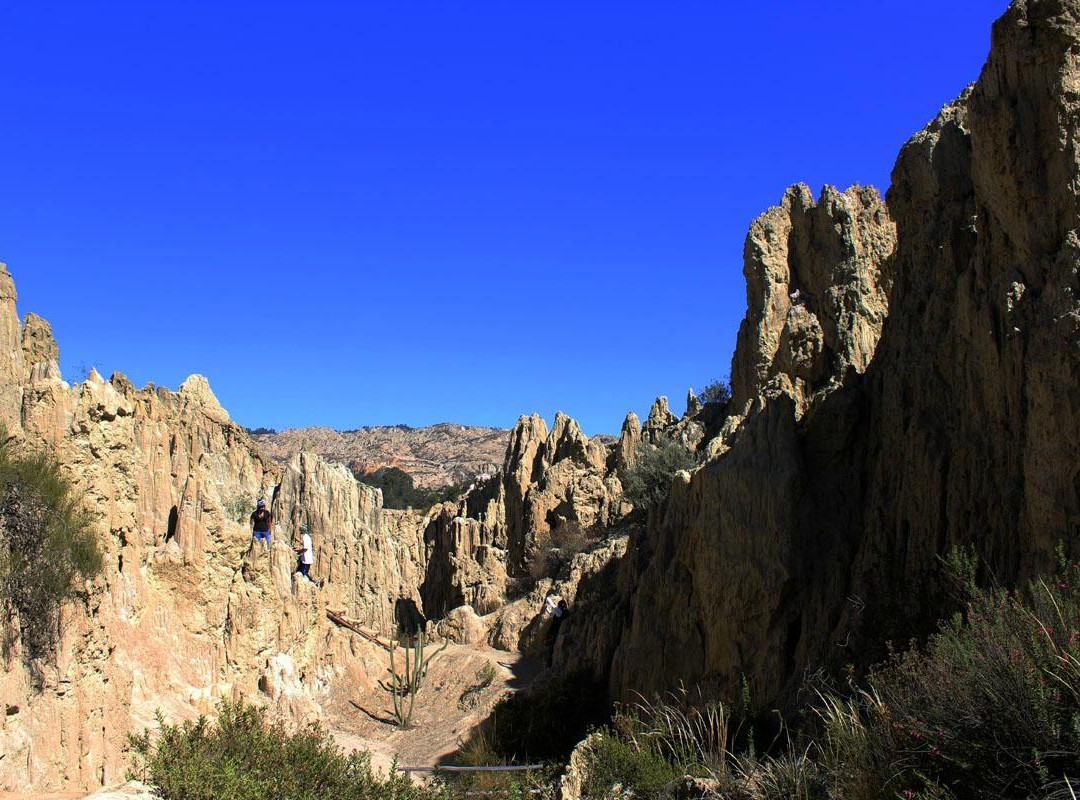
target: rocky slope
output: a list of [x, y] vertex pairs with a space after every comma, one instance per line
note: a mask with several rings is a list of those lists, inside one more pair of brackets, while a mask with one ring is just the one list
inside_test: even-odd
[[[82, 493], [106, 559], [104, 571], [63, 614], [59, 652], [56, 662], [30, 661], [16, 648], [0, 669], [0, 690], [9, 711], [0, 719], [0, 788], [40, 791], [63, 788], [90, 788], [120, 780], [128, 766], [124, 753], [126, 732], [152, 724], [158, 708], [171, 720], [211, 711], [219, 697], [248, 697], [298, 721], [315, 716], [332, 685], [364, 680], [369, 646], [335, 628], [325, 617], [329, 607], [378, 631], [390, 632], [401, 603], [417, 603], [424, 558], [420, 518], [382, 510], [380, 492], [358, 484], [342, 466], [331, 466], [312, 454], [297, 455], [285, 468], [270, 460], [226, 414], [201, 376], [191, 376], [176, 393], [152, 386], [137, 390], [120, 374], [107, 381], [94, 372], [80, 385], [70, 386], [59, 376], [57, 347], [46, 322], [30, 314], [20, 327], [11, 276], [0, 267], [0, 420], [27, 448], [52, 450]], [[277, 521], [271, 550], [252, 546], [242, 498], [272, 497]], [[293, 572], [296, 557], [290, 548], [302, 527], [313, 532], [317, 559], [312, 572], [326, 582], [321, 591]]]
[[368, 472], [387, 466], [397, 467], [410, 474], [418, 487], [434, 488], [461, 482], [479, 475], [492, 475], [502, 462], [510, 432], [504, 429], [442, 423], [428, 427], [380, 426], [342, 432], [323, 427], [310, 427], [256, 434], [254, 438], [271, 458], [285, 464], [304, 449], [317, 453], [329, 461], [345, 464], [357, 472]]

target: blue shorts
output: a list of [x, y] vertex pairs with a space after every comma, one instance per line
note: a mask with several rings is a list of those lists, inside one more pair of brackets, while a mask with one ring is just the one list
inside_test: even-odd
[[263, 538], [269, 545], [270, 537], [270, 531], [254, 531], [252, 536], [256, 539]]

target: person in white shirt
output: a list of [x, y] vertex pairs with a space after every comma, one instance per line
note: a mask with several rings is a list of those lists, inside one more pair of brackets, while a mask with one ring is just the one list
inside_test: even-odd
[[310, 567], [313, 562], [313, 548], [310, 533], [304, 532], [301, 538], [301, 546], [295, 549], [299, 557], [298, 562], [298, 571], [311, 582], [318, 584], [309, 574]]

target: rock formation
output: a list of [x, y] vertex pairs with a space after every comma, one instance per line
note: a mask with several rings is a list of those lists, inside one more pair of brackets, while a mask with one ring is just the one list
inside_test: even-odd
[[[205, 379], [194, 375], [175, 392], [97, 375], [72, 388], [62, 380], [48, 323], [30, 315], [19, 325], [11, 277], [0, 269], [0, 422], [30, 446], [51, 448], [84, 493], [106, 554], [106, 570], [64, 614], [60, 655], [37, 686], [17, 655], [0, 673], [0, 689], [13, 711], [0, 720], [0, 788], [93, 787], [123, 774], [122, 737], [162, 708], [171, 719], [209, 710], [217, 696], [251, 696], [298, 720], [316, 712], [328, 686], [363, 671], [366, 655], [325, 620], [328, 606], [382, 632], [426, 615], [457, 640], [528, 650], [541, 628], [536, 612], [547, 590], [570, 598], [572, 611], [556, 645], [555, 664], [607, 673], [613, 695], [625, 698], [686, 683], [731, 699], [745, 678], [762, 709], [790, 707], [803, 675], [823, 665], [864, 661], [877, 655], [867, 644], [928, 630], [939, 589], [936, 558], [956, 545], [971, 545], [1000, 581], [1019, 582], [1050, 567], [1058, 542], [1077, 555], [1080, 527], [1080, 136], [1080, 0], [1016, 0], [994, 27], [992, 51], [979, 80], [902, 148], [885, 204], [870, 187], [825, 188], [815, 202], [806, 186], [794, 186], [751, 226], [744, 252], [748, 307], [732, 361], [732, 400], [701, 406], [691, 394], [681, 419], [659, 398], [643, 426], [630, 414], [617, 443], [584, 435], [573, 419], [522, 417], [510, 434], [502, 469], [461, 499], [420, 514], [382, 510], [380, 495], [310, 452], [296, 453], [285, 467], [265, 457], [217, 403]], [[678, 472], [662, 509], [629, 517], [618, 475], [633, 465], [640, 444], [672, 439], [710, 459], [692, 472]], [[563, 563], [555, 578], [534, 569], [560, 529], [598, 526], [616, 530]], [[251, 547], [244, 514], [258, 494], [272, 495], [278, 526], [270, 552]], [[320, 591], [293, 573], [292, 539], [303, 529], [314, 535]]]
[[[0, 687], [9, 711], [0, 721], [0, 789], [36, 790], [90, 788], [120, 780], [128, 767], [123, 748], [127, 732], [153, 725], [156, 709], [172, 721], [211, 711], [219, 697], [250, 697], [299, 722], [316, 715], [330, 684], [361, 668], [364, 654], [325, 618], [328, 607], [376, 630], [389, 633], [404, 605], [417, 604], [423, 556], [420, 520], [404, 512], [383, 511], [379, 491], [359, 485], [343, 467], [332, 467], [310, 453], [299, 455], [285, 468], [266, 458], [220, 406], [204, 377], [192, 376], [175, 392], [151, 386], [138, 390], [120, 374], [106, 381], [93, 370], [84, 383], [71, 387], [59, 376], [57, 346], [45, 321], [31, 314], [19, 326], [10, 274], [0, 271], [0, 418], [29, 449], [46, 448], [55, 454], [91, 512], [105, 559], [104, 573], [85, 587], [85, 599], [64, 608], [56, 663], [27, 664], [17, 649], [0, 669]], [[272, 549], [252, 548], [247, 516], [259, 495], [272, 497], [276, 520]], [[296, 573], [292, 546], [302, 526], [313, 533], [317, 560], [312, 573], [326, 582], [321, 592]]]
[[801, 418], [815, 397], [838, 385], [849, 368], [862, 374], [873, 356], [888, 309], [888, 296], [891, 288], [890, 259], [896, 242], [895, 227], [875, 188], [855, 186], [842, 193], [826, 185], [816, 203], [806, 185], [789, 187], [779, 206], [769, 209], [751, 224], [744, 249], [744, 273], [747, 283], [747, 315], [740, 327], [732, 368], [732, 410], [743, 417], [755, 401], [782, 393], [796, 400], [796, 413]]
[[879, 652], [856, 646], [928, 629], [936, 600], [936, 558], [955, 545], [972, 545], [999, 580], [1015, 583], [1050, 567], [1056, 542], [1075, 554], [1080, 513], [1080, 341], [1077, 98], [1080, 3], [1032, 0], [1013, 4], [994, 27], [992, 52], [978, 82], [904, 146], [894, 170], [886, 214], [869, 190], [825, 191], [814, 210], [800, 187], [753, 226], [747, 244], [748, 310], [732, 365], [735, 416], [713, 461], [676, 486], [665, 512], [627, 563], [635, 578], [629, 625], [612, 664], [612, 691], [621, 695], [695, 681], [731, 697], [744, 674], [764, 709], [790, 701], [801, 676], [823, 664], [865, 660]]
[[434, 488], [470, 480], [479, 475], [494, 475], [505, 454], [509, 432], [505, 429], [443, 423], [415, 429], [404, 425], [368, 427], [342, 432], [323, 427], [289, 429], [274, 433], [255, 433], [254, 438], [268, 455], [284, 465], [304, 449], [317, 453], [329, 461], [344, 464], [357, 473], [370, 472], [383, 467], [397, 467], [408, 473], [417, 487]]
[[425, 535], [428, 575], [421, 590], [428, 615], [441, 616], [457, 605], [469, 605], [483, 615], [496, 609], [506, 602], [508, 580], [529, 578], [534, 563], [550, 540], [553, 532], [568, 524], [584, 529], [606, 524], [619, 513], [618, 498], [621, 493], [614, 452], [617, 447], [601, 437], [587, 438], [574, 420], [559, 412], [550, 433], [540, 416], [521, 417], [512, 431], [503, 467], [497, 477], [471, 492], [460, 504], [445, 504], [431, 516]]

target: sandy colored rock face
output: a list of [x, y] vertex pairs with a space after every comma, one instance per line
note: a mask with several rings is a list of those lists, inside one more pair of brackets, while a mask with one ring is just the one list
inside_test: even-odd
[[[246, 697], [298, 722], [319, 717], [320, 703], [336, 680], [354, 679], [355, 656], [348, 638], [325, 618], [328, 606], [380, 632], [392, 629], [401, 599], [417, 604], [424, 557], [420, 521], [403, 512], [383, 512], [379, 492], [357, 484], [342, 466], [334, 467], [308, 453], [284, 468], [262, 455], [216, 400], [205, 378], [193, 375], [175, 392], [149, 387], [138, 391], [121, 375], [106, 381], [93, 370], [83, 384], [69, 387], [58, 374], [58, 349], [46, 322], [30, 315], [20, 330], [12, 302], [0, 306], [0, 364], [18, 365], [0, 377], [0, 401], [13, 417], [13, 430], [29, 447], [52, 449], [91, 509], [106, 563], [102, 575], [86, 588], [86, 601], [65, 608], [58, 659], [42, 666], [43, 680], [38, 686], [17, 651], [0, 672], [0, 692], [15, 711], [0, 718], [0, 790], [89, 789], [121, 781], [128, 766], [123, 750], [127, 732], [152, 725], [158, 708], [171, 721], [211, 712], [220, 697]], [[252, 545], [248, 517], [260, 495], [272, 501], [275, 520], [271, 549]], [[316, 559], [311, 574], [325, 582], [322, 590], [294, 572], [301, 524], [313, 534]]]
[[[420, 515], [383, 511], [378, 493], [357, 485], [345, 471], [305, 452], [283, 467], [262, 455], [195, 375], [175, 393], [92, 374], [78, 387], [62, 382], [48, 325], [34, 317], [19, 325], [11, 276], [0, 269], [0, 420], [31, 445], [53, 448], [93, 508], [108, 566], [82, 602], [65, 610], [60, 655], [38, 690], [16, 656], [0, 673], [0, 692], [17, 711], [0, 719], [0, 787], [43, 790], [114, 783], [123, 773], [122, 742], [129, 729], [150, 723], [159, 706], [171, 720], [210, 710], [216, 697], [249, 697], [299, 721], [320, 714], [322, 699], [371, 680], [363, 653], [325, 618], [327, 607], [386, 632], [412, 612], [446, 620], [444, 630], [460, 640], [529, 651], [541, 635], [540, 605], [547, 590], [565, 594], [573, 609], [554, 648], [555, 664], [607, 672], [613, 695], [625, 699], [685, 683], [730, 699], [745, 675], [761, 708], [787, 707], [802, 676], [819, 666], [875, 658], [870, 643], [926, 629], [937, 596], [936, 557], [957, 544], [972, 544], [1001, 581], [1021, 581], [1049, 567], [1058, 541], [1076, 555], [1080, 508], [1080, 141], [1080, 0], [1016, 0], [994, 28], [993, 48], [979, 81], [903, 147], [894, 170], [886, 208], [873, 188], [825, 189], [816, 201], [799, 185], [752, 225], [744, 251], [749, 303], [733, 359], [730, 409], [689, 406], [680, 419], [659, 399], [643, 426], [629, 416], [618, 444], [585, 436], [571, 418], [522, 417], [509, 436], [502, 471], [461, 500]], [[617, 472], [632, 463], [638, 442], [670, 438], [712, 458], [702, 468], [675, 476], [667, 505], [631, 530], [578, 554], [557, 581], [543, 577], [525, 597], [505, 602], [513, 583], [526, 577], [560, 525], [616, 524], [626, 512]], [[244, 517], [258, 494], [272, 495], [277, 525], [270, 550], [252, 547]], [[321, 590], [292, 572], [301, 529], [313, 534]]]
[[221, 631], [228, 614], [228, 586], [248, 537], [244, 527], [224, 518], [223, 499], [240, 490], [256, 493], [275, 480], [274, 465], [234, 445], [241, 432], [206, 415], [206, 398], [151, 390], [135, 391], [123, 377], [106, 382], [93, 372], [86, 383], [71, 390], [55, 376], [37, 371], [25, 391], [22, 407], [23, 435], [33, 447], [52, 447], [93, 510], [105, 559], [105, 572], [88, 590], [87, 610], [72, 606], [65, 614], [58, 662], [44, 666], [44, 686], [37, 692], [17, 653], [0, 676], [5, 696], [17, 698], [21, 713], [4, 721], [0, 749], [20, 756], [0, 761], [0, 784], [12, 788], [90, 787], [121, 779], [126, 768], [120, 749], [127, 731], [152, 721], [156, 706], [168, 713], [208, 710], [214, 699], [238, 679], [245, 653], [229, 654]]
[[468, 605], [484, 616], [505, 604], [510, 581], [528, 576], [536, 559], [545, 556], [553, 531], [564, 525], [586, 527], [605, 524], [619, 513], [618, 498], [621, 493], [614, 453], [618, 446], [606, 439], [586, 437], [573, 419], [559, 413], [550, 432], [540, 416], [521, 417], [512, 432], [503, 467], [497, 477], [478, 487], [460, 504], [445, 504], [431, 513], [425, 533], [427, 574], [421, 589], [426, 613], [439, 618], [457, 606]]
[[734, 413], [745, 415], [755, 399], [783, 392], [795, 400], [797, 414], [801, 417], [813, 400], [841, 382], [848, 368], [862, 374], [873, 356], [888, 309], [888, 296], [892, 283], [890, 260], [896, 241], [895, 226], [875, 188], [855, 186], [842, 193], [826, 185], [816, 204], [807, 186], [799, 184], [787, 190], [780, 205], [765, 212], [751, 226], [744, 249], [744, 273], [747, 283], [748, 312], [740, 328], [731, 370]]

